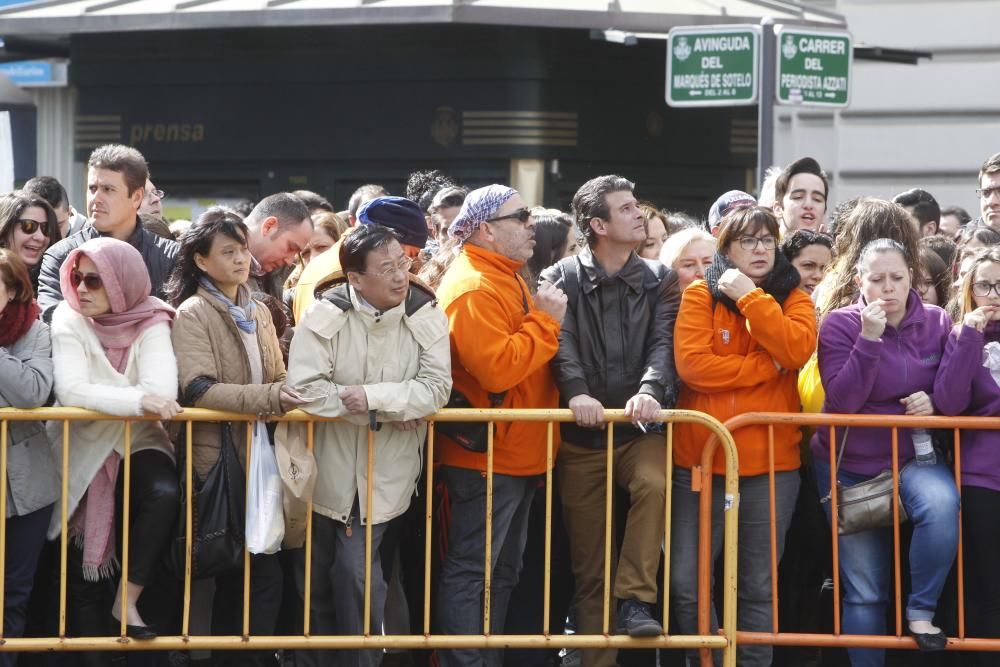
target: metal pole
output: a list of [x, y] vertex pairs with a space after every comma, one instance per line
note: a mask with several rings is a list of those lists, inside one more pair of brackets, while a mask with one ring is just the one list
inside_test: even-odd
[[776, 75], [776, 46], [773, 26], [774, 22], [771, 17], [763, 17], [761, 23], [760, 64], [758, 98], [758, 139], [756, 183], [758, 188], [763, 181], [764, 174], [774, 161], [774, 149], [773, 142]]

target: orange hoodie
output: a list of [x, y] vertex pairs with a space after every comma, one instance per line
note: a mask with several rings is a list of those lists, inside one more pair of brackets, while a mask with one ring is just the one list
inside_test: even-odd
[[[504, 256], [467, 243], [447, 271], [437, 291], [439, 302], [449, 320], [454, 389], [463, 393], [475, 407], [489, 407], [488, 393], [508, 392], [501, 408], [558, 408], [558, 392], [548, 364], [557, 352], [560, 323], [546, 313], [535, 308], [528, 288], [516, 273], [521, 264]], [[502, 474], [526, 476], [545, 472], [547, 425], [543, 422], [498, 422], [494, 439], [494, 471]], [[439, 434], [435, 450], [435, 461], [445, 465], [486, 471], [486, 455], [470, 452]], [[553, 435], [555, 448], [560, 443], [557, 426]], [[524, 300], [530, 312], [525, 314]]]
[[[782, 305], [758, 287], [737, 300], [738, 316], [721, 303], [714, 303], [707, 283], [700, 279], [685, 290], [677, 319], [674, 341], [676, 367], [683, 384], [677, 408], [704, 412], [723, 422], [736, 415], [757, 411], [799, 412], [800, 408], [796, 373], [808, 360], [816, 348], [817, 328], [813, 303], [806, 292], [794, 288]], [[751, 426], [735, 432], [741, 477], [763, 474], [768, 471], [768, 426]], [[690, 424], [679, 424], [675, 427], [676, 441], [674, 456], [676, 465], [689, 468], [700, 463], [701, 451], [710, 434], [707, 429]], [[800, 466], [799, 429], [793, 426], [774, 426], [775, 470], [794, 470]], [[724, 474], [723, 455], [718, 451], [713, 466], [714, 473]]]

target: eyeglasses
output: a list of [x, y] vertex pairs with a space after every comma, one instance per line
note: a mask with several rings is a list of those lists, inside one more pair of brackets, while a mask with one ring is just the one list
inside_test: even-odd
[[103, 288], [103, 281], [99, 275], [92, 273], [84, 274], [74, 269], [70, 275], [70, 284], [77, 289], [82, 282], [89, 291], [95, 291]]
[[159, 200], [164, 200], [167, 196], [165, 192], [156, 188], [155, 190], [152, 190], [148, 193], [151, 198], [154, 197]]
[[995, 293], [1000, 298], [1000, 282], [995, 283], [981, 282], [974, 282], [972, 285], [972, 290], [974, 295], [980, 297], [988, 297], [991, 293]]
[[413, 265], [413, 259], [407, 256], [404, 256], [393, 266], [382, 271], [371, 274], [382, 279], [391, 279], [395, 274], [397, 272], [407, 273]]
[[484, 222], [494, 222], [507, 219], [516, 219], [523, 224], [527, 222], [531, 216], [531, 211], [527, 208], [521, 208], [512, 213], [485, 220]]
[[40, 229], [43, 235], [47, 237], [49, 236], [48, 229], [48, 222], [43, 223], [32, 219], [19, 219], [17, 222], [22, 232], [26, 235], [32, 235]]
[[752, 251], [757, 249], [758, 245], [762, 245], [765, 250], [774, 250], [776, 246], [776, 238], [772, 236], [759, 237], [751, 236], [744, 236], [739, 238], [739, 244], [742, 249], [748, 251]]
[[983, 199], [987, 200], [991, 198], [994, 194], [1000, 194], [1000, 186], [994, 186], [992, 187], [984, 188], [980, 188], [976, 189], [976, 195]]

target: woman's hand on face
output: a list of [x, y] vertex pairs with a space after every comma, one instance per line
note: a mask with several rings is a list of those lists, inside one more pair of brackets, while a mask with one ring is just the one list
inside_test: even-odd
[[963, 319], [963, 325], [974, 328], [982, 334], [987, 324], [990, 320], [995, 319], [996, 314], [1000, 311], [1000, 307], [993, 305], [987, 305], [976, 309], [966, 314]]
[[143, 409], [146, 413], [156, 415], [165, 420], [170, 420], [183, 410], [175, 399], [150, 394], [143, 396], [141, 404]]
[[720, 277], [718, 281], [718, 287], [723, 294], [735, 301], [736, 301], [757, 287], [752, 280], [738, 269], [732, 268], [724, 272]]
[[934, 408], [931, 400], [927, 393], [923, 391], [919, 391], [899, 400], [905, 408], [905, 414], [917, 416], [930, 416], [934, 414]]
[[882, 307], [883, 303], [882, 299], [877, 299], [866, 306], [861, 312], [862, 327], [861, 336], [867, 339], [876, 341], [880, 339], [885, 329], [887, 318], [886, 314]]

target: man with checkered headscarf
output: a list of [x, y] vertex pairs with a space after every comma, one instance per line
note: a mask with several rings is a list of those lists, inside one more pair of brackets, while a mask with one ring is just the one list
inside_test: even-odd
[[[436, 295], [449, 320], [453, 383], [452, 404], [516, 409], [558, 407], [558, 394], [549, 366], [558, 348], [558, 337], [566, 305], [566, 294], [550, 284], [542, 283], [534, 297], [517, 271], [534, 253], [534, 222], [519, 192], [503, 185], [492, 185], [470, 192], [447, 231], [462, 247], [445, 275]], [[445, 635], [482, 634], [485, 530], [486, 452], [478, 451], [459, 433], [453, 439], [441, 432], [435, 452], [451, 505], [447, 555], [442, 566], [436, 614], [437, 632]], [[538, 480], [546, 469], [547, 424], [540, 422], [498, 423], [493, 440], [493, 484], [491, 634], [502, 633], [510, 595], [518, 580], [527, 534], [529, 511]], [[440, 667], [502, 665], [501, 650], [458, 649], [439, 651]]]

